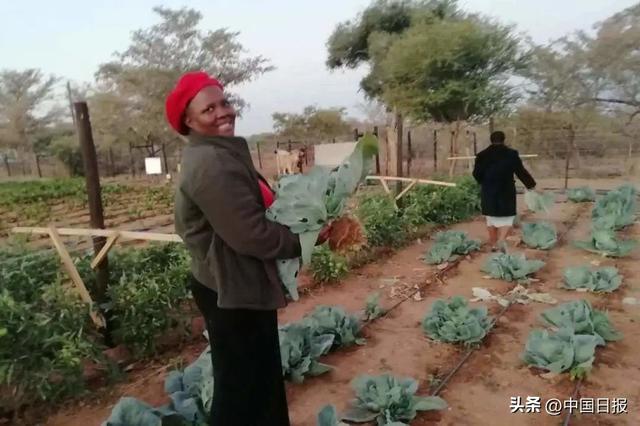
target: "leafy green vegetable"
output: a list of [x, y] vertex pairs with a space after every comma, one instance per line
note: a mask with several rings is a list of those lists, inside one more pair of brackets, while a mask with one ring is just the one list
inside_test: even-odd
[[196, 360], [182, 371], [172, 371], [166, 376], [164, 388], [170, 399], [170, 404], [156, 408], [133, 398], [125, 397], [120, 400], [103, 426], [197, 426], [209, 424], [214, 388], [211, 353], [208, 347]]
[[540, 222], [542, 223], [526, 223], [522, 225], [523, 241], [528, 247], [538, 249], [547, 250], [553, 247], [558, 242], [555, 226], [549, 223]]
[[169, 396], [171, 400], [169, 408], [178, 413], [190, 424], [207, 424], [210, 415], [213, 400], [214, 384], [212, 361], [210, 350], [207, 348], [196, 360], [182, 371], [173, 371], [165, 378], [165, 391]]
[[461, 231], [450, 231], [438, 232], [435, 237], [435, 243], [429, 251], [426, 257], [427, 264], [440, 264], [445, 262], [454, 260], [461, 255], [466, 255], [474, 251], [479, 250], [481, 245], [480, 241], [469, 239], [466, 233]]
[[330, 371], [332, 367], [318, 362], [320, 356], [327, 354], [333, 345], [335, 334], [314, 335], [313, 327], [307, 324], [301, 323], [292, 323], [279, 328], [279, 337], [283, 374], [288, 378], [295, 383], [303, 383], [305, 375], [316, 376]]
[[311, 314], [304, 318], [304, 323], [311, 327], [315, 336], [330, 335], [334, 335], [333, 347], [346, 346], [357, 344], [363, 344], [365, 340], [358, 337], [362, 329], [362, 325], [358, 318], [347, 313], [343, 308], [335, 306], [325, 306], [321, 305], [315, 307]]
[[487, 311], [486, 307], [474, 308], [470, 308], [467, 301], [462, 296], [456, 296], [451, 298], [447, 301], [443, 300], [436, 300], [433, 304], [431, 310], [423, 320], [422, 325], [424, 332], [433, 339], [449, 343], [460, 343], [469, 344], [478, 343], [486, 336], [491, 324], [491, 318], [487, 316]]
[[[302, 264], [309, 264], [318, 235], [321, 229], [329, 220], [337, 218], [342, 214], [348, 197], [353, 193], [366, 176], [371, 167], [373, 157], [377, 151], [377, 139], [370, 134], [360, 139], [351, 155], [334, 172], [321, 167], [315, 167], [306, 175], [292, 175], [281, 178], [276, 187], [276, 199], [266, 213], [267, 219], [286, 225], [296, 234], [300, 234], [300, 242], [302, 249]], [[287, 259], [277, 261], [279, 274], [288, 293], [293, 300], [298, 300], [297, 283], [297, 276], [300, 266], [300, 259]]]
[[635, 221], [636, 205], [636, 191], [634, 187], [630, 185], [624, 185], [614, 190], [610, 191], [596, 203], [592, 212], [592, 217], [594, 228], [602, 230], [620, 229], [631, 224]]
[[380, 296], [380, 292], [375, 292], [377, 293], [370, 294], [365, 301], [364, 318], [365, 321], [372, 321], [382, 316], [386, 313], [386, 310], [380, 306], [379, 302]]
[[538, 260], [527, 260], [524, 254], [508, 254], [498, 253], [491, 256], [483, 267], [482, 271], [489, 274], [493, 278], [502, 279], [508, 281], [516, 281], [522, 283], [527, 283], [530, 275], [541, 269], [546, 264], [542, 261]]
[[568, 199], [573, 202], [576, 203], [588, 202], [595, 201], [596, 194], [594, 190], [586, 186], [581, 187], [568, 189], [567, 194]]
[[575, 290], [578, 289], [586, 289], [595, 292], [611, 292], [619, 288], [622, 282], [622, 278], [616, 267], [607, 267], [592, 271], [585, 266], [567, 268], [564, 273], [564, 288]]
[[340, 421], [335, 406], [331, 405], [327, 405], [322, 408], [318, 414], [317, 421], [317, 426], [349, 426], [345, 423]]
[[414, 419], [418, 411], [439, 410], [445, 409], [447, 405], [443, 399], [429, 396], [423, 397], [414, 395], [418, 388], [418, 382], [412, 378], [400, 379], [386, 374], [379, 376], [362, 376], [355, 379], [352, 384], [357, 397], [351, 402], [351, 406], [343, 416], [343, 420], [361, 423], [376, 421], [378, 426], [404, 425], [403, 421], [410, 421]]
[[553, 193], [539, 193], [535, 191], [526, 191], [525, 194], [524, 199], [528, 209], [534, 212], [542, 212], [549, 213], [552, 207], [555, 202], [555, 197]]
[[564, 328], [573, 330], [575, 334], [599, 335], [604, 341], [615, 341], [621, 339], [622, 335], [614, 329], [610, 323], [606, 313], [598, 310], [594, 310], [588, 301], [584, 300], [578, 300], [576, 301], [568, 302], [547, 310], [541, 314], [542, 320], [547, 324], [559, 329]]
[[155, 408], [143, 402], [131, 397], [122, 397], [113, 409], [110, 416], [106, 421], [102, 423], [102, 426], [186, 426], [186, 423], [180, 415], [166, 408]]
[[632, 240], [622, 240], [617, 238], [615, 232], [610, 229], [593, 228], [590, 240], [586, 241], [576, 241], [572, 243], [577, 247], [607, 257], [624, 257], [630, 254], [637, 246], [637, 242]]
[[544, 330], [536, 329], [531, 331], [522, 358], [529, 365], [558, 374], [569, 370], [573, 379], [585, 376], [592, 366], [594, 359], [596, 346], [605, 344], [603, 340], [599, 335], [575, 335], [571, 329], [564, 328], [555, 333]]

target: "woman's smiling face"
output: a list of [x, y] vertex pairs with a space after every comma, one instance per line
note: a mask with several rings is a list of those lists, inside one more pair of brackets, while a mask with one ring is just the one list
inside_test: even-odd
[[223, 90], [216, 86], [207, 86], [200, 91], [191, 101], [188, 106], [185, 113], [184, 124], [190, 129], [198, 133], [208, 136], [235, 136], [235, 125], [236, 113], [233, 107], [225, 96]]

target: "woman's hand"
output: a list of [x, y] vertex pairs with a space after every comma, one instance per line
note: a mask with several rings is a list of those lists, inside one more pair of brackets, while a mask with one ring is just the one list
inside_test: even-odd
[[327, 223], [322, 229], [319, 234], [316, 244], [317, 246], [320, 245], [324, 244], [329, 238], [331, 231], [332, 227], [332, 223]]

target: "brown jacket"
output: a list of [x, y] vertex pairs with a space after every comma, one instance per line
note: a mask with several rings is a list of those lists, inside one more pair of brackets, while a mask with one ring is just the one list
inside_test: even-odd
[[175, 206], [175, 227], [192, 256], [192, 273], [197, 280], [218, 293], [218, 306], [222, 308], [241, 308], [263, 310], [273, 310], [286, 305], [286, 300], [278, 274], [275, 260], [300, 257], [301, 253], [299, 238], [284, 226], [267, 220], [257, 176], [246, 141], [238, 137], [210, 137], [194, 134], [189, 136], [189, 142], [183, 150], [180, 181], [177, 188]]

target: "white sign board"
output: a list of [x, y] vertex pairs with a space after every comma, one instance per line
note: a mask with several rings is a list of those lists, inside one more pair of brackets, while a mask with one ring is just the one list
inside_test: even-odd
[[314, 145], [314, 153], [315, 165], [318, 165], [333, 168], [339, 165], [352, 153], [356, 146], [356, 142], [347, 142], [343, 143]]
[[148, 157], [146, 158], [145, 159], [145, 166], [146, 174], [149, 175], [162, 174], [162, 170], [161, 159], [158, 157]]

